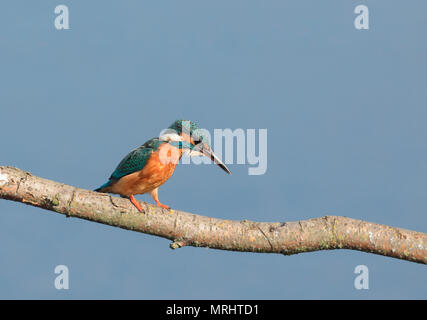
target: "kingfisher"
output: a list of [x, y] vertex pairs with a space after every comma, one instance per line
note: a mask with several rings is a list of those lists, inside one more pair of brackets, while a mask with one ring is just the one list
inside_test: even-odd
[[139, 147], [127, 154], [118, 165], [106, 183], [94, 190], [98, 192], [118, 194], [122, 197], [128, 198], [135, 207], [141, 212], [143, 210], [139, 202], [135, 199], [134, 195], [141, 194], [150, 193], [157, 206], [170, 210], [170, 207], [161, 203], [158, 197], [158, 188], [166, 182], [172, 175], [177, 165], [183, 154], [190, 156], [206, 156], [227, 173], [232, 174], [226, 166], [214, 153], [210, 145], [210, 140], [204, 131], [194, 122], [186, 120], [176, 120], [166, 130], [162, 131], [159, 137], [149, 140]]

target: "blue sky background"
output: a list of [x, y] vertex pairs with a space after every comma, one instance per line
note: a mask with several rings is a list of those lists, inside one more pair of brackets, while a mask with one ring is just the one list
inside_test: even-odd
[[[261, 176], [248, 176], [246, 165], [230, 165], [232, 177], [213, 166], [182, 165], [160, 190], [160, 199], [177, 209], [220, 218], [265, 221], [292, 221], [333, 214], [427, 232], [427, 125], [426, 55], [427, 2], [423, 1], [324, 1], [312, 0], [224, 1], [2, 1], [0, 13], [0, 128], [0, 164], [16, 166], [40, 176], [91, 190], [103, 183], [126, 153], [154, 136], [177, 118], [196, 120], [203, 128], [268, 128], [268, 172]], [[285, 257], [280, 255], [226, 252], [200, 248], [184, 248], [172, 251], [167, 240], [60, 215], [0, 199], [0, 298], [108, 298], [179, 299], [224, 298], [228, 299], [357, 298], [427, 298], [427, 269], [424, 265], [348, 250], [317, 252]], [[69, 5], [71, 30], [58, 31], [54, 27], [54, 7], [60, 4]], [[70, 268], [70, 291], [54, 289], [54, 267], [61, 263]], [[370, 31], [354, 29], [354, 8], [360, 4], [368, 5], [370, 12]], [[370, 273], [370, 290], [354, 290], [354, 268], [361, 264], [368, 265]], [[137, 197], [151, 202], [150, 196]]]

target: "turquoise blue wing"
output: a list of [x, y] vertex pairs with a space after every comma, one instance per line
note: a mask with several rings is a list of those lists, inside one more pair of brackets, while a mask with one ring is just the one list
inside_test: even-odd
[[144, 149], [140, 148], [136, 149], [128, 154], [119, 164], [115, 170], [110, 177], [110, 180], [117, 180], [125, 176], [141, 170], [142, 170], [153, 151], [152, 149]]
[[115, 170], [111, 175], [110, 180], [117, 180], [125, 176], [141, 170], [143, 169], [147, 162], [153, 152], [157, 150], [161, 143], [158, 139], [153, 139], [148, 141], [144, 144], [138, 148], [130, 152], [119, 164]]

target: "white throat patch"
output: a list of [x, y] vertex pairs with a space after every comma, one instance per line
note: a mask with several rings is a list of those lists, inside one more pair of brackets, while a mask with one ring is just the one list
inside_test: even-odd
[[167, 141], [180, 142], [184, 141], [183, 137], [182, 137], [175, 132], [171, 133], [172, 132], [165, 132], [158, 138], [162, 141], [169, 142]]

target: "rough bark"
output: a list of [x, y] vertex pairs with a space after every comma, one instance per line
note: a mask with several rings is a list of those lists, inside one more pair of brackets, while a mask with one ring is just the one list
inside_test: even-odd
[[119, 198], [104, 194], [82, 189], [34, 176], [27, 172], [11, 167], [0, 167], [0, 198], [19, 202], [57, 212], [67, 216], [89, 220], [121, 228], [158, 236], [172, 240], [170, 247], [174, 249], [185, 246], [205, 247], [226, 250], [252, 252], [277, 253], [288, 255], [319, 250], [342, 249], [351, 249], [427, 264], [427, 234], [339, 216], [327, 216], [294, 222], [263, 222], [223, 220], [174, 210], [166, 210], [147, 203], [141, 202], [144, 212], [140, 212], [126, 199]]

